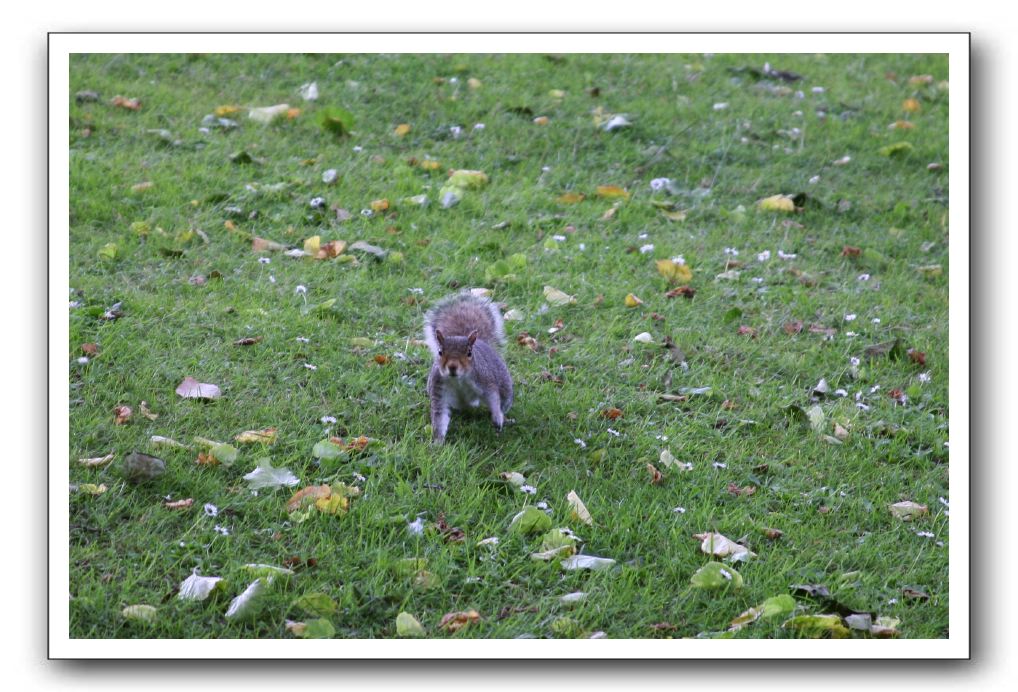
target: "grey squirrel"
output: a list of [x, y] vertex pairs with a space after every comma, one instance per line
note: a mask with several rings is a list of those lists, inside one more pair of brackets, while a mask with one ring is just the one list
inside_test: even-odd
[[490, 410], [492, 423], [501, 431], [505, 423], [505, 414], [513, 404], [513, 383], [508, 368], [497, 351], [505, 342], [503, 319], [498, 309], [489, 299], [466, 291], [443, 298], [425, 315], [424, 338], [434, 358], [427, 384], [434, 444], [442, 444], [446, 437], [452, 409], [476, 408], [482, 404]]

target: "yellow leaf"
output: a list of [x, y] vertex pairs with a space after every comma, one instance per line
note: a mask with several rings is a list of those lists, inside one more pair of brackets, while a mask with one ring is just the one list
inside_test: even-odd
[[235, 105], [222, 105], [214, 108], [214, 115], [218, 118], [222, 118], [234, 115], [240, 112], [240, 107]]
[[285, 113], [286, 118], [290, 120], [295, 119], [300, 116], [301, 112], [301, 108], [291, 107]]
[[661, 210], [662, 215], [669, 220], [678, 222], [678, 221], [684, 221], [687, 215], [686, 211], [678, 210], [671, 211], [669, 210]]
[[286, 508], [288, 512], [293, 512], [309, 504], [312, 500], [316, 501], [323, 498], [328, 499], [332, 493], [330, 486], [326, 484], [316, 486], [308, 486], [296, 492], [286, 503]]
[[643, 301], [633, 294], [629, 293], [625, 298], [624, 302], [626, 307], [633, 308], [643, 304]]
[[533, 119], [534, 124], [543, 126], [548, 124], [551, 120], [546, 116], [539, 116]]
[[320, 249], [320, 241], [321, 239], [319, 235], [315, 235], [306, 239], [304, 242], [304, 252], [313, 257], [317, 255]]
[[274, 426], [259, 430], [248, 430], [236, 435], [234, 439], [239, 443], [256, 443], [271, 444], [275, 442], [277, 438], [277, 430]]
[[480, 80], [472, 77], [467, 80], [468, 87], [473, 90], [479, 89], [482, 84]]
[[628, 199], [630, 195], [627, 191], [620, 187], [611, 185], [602, 185], [597, 187], [596, 191], [598, 196], [604, 198], [619, 198]]
[[385, 198], [381, 199], [373, 200], [370, 205], [371, 209], [376, 212], [381, 212], [385, 211], [389, 209], [389, 201]]
[[918, 113], [921, 109], [921, 105], [918, 100], [913, 98], [909, 98], [904, 100], [902, 104], [902, 108], [905, 112], [912, 113]]
[[440, 169], [441, 165], [439, 161], [431, 159], [423, 160], [418, 164], [420, 168], [430, 171]]
[[671, 283], [688, 282], [692, 279], [692, 271], [687, 265], [677, 263], [670, 259], [664, 259], [656, 261], [656, 266], [659, 273]]
[[571, 508], [571, 516], [577, 520], [592, 526], [593, 522], [590, 514], [586, 507], [575, 491], [570, 491], [567, 496], [567, 500]]
[[463, 189], [478, 189], [483, 187], [488, 184], [489, 180], [488, 176], [482, 171], [459, 169], [452, 172], [449, 177], [448, 184], [455, 187]]
[[915, 124], [909, 121], [905, 120], [898, 120], [891, 124], [890, 129], [915, 129]]
[[78, 491], [93, 495], [99, 495], [105, 493], [108, 489], [105, 484], [101, 484], [97, 485], [88, 483], [89, 484], [82, 484], [78, 486]]
[[411, 125], [404, 123], [399, 125], [395, 128], [394, 133], [399, 137], [403, 137], [408, 134], [411, 130]]
[[572, 192], [567, 192], [556, 198], [556, 201], [562, 204], [573, 204], [581, 202], [586, 198], [584, 194]]
[[315, 501], [316, 508], [325, 513], [332, 515], [346, 513], [349, 507], [349, 499], [342, 495], [333, 493], [327, 498], [321, 498]]
[[792, 212], [796, 209], [793, 201], [789, 196], [779, 194], [762, 199], [757, 203], [760, 209], [766, 211], [773, 211]]

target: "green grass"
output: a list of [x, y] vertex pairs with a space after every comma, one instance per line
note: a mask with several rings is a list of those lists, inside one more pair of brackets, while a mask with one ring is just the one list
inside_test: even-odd
[[[324, 592], [337, 602], [336, 637], [394, 637], [397, 613], [412, 612], [434, 637], [445, 612], [476, 609], [483, 619], [455, 637], [570, 634], [559, 617], [614, 638], [683, 637], [725, 630], [736, 615], [795, 584], [824, 584], [846, 608], [898, 618], [902, 638], [948, 636], [948, 519], [938, 498], [948, 498], [947, 125], [946, 55], [572, 56], [78, 55], [71, 63], [70, 242], [70, 381], [70, 482], [107, 484], [105, 494], [70, 493], [71, 637], [289, 637], [284, 622], [312, 618], [293, 603], [304, 593]], [[425, 384], [431, 359], [417, 340], [428, 304], [464, 286], [488, 286], [496, 300], [526, 316], [508, 325], [507, 362], [516, 382], [515, 424], [498, 436], [484, 416], [453, 418], [446, 446], [431, 447]], [[284, 509], [293, 488], [250, 494], [242, 478], [265, 454], [308, 484], [341, 481], [363, 488], [345, 516], [314, 515], [298, 523]], [[572, 573], [529, 558], [541, 541], [509, 530], [511, 517], [537, 501], [547, 501], [555, 526], [569, 526], [583, 538], [583, 552], [617, 560], [615, 569]], [[714, 530], [747, 544], [758, 556], [738, 565], [744, 588], [707, 592], [691, 588], [690, 576], [709, 560], [692, 534]], [[343, 264], [252, 252], [251, 234], [299, 248], [308, 236], [374, 243], [404, 259]], [[250, 582], [244, 563], [282, 564], [293, 556], [317, 562], [271, 588], [255, 618], [240, 624], [223, 618], [228, 602]], [[242, 430], [278, 427], [278, 442], [263, 450], [246, 444], [230, 468], [198, 466], [195, 436], [228, 442]], [[201, 119], [219, 105], [266, 106], [283, 102], [304, 109], [296, 119], [262, 126], [237, 113], [237, 129], [200, 134]], [[448, 210], [436, 203], [448, 168], [484, 170], [491, 183]], [[693, 270], [694, 299], [670, 298], [652, 260], [682, 255]], [[329, 432], [375, 440], [364, 453], [319, 466], [310, 450]], [[174, 589], [195, 570], [229, 579], [227, 592], [208, 602], [181, 602]], [[164, 458], [168, 472], [147, 484], [126, 483], [119, 464], [134, 449]], [[353, 135], [340, 139], [320, 129], [316, 115], [330, 105], [346, 108], [355, 118]], [[773, 92], [784, 83], [729, 70], [768, 63], [806, 76], [786, 94]], [[222, 387], [222, 399], [206, 403], [179, 398], [173, 390], [186, 375]], [[896, 340], [927, 355], [925, 367], [906, 358], [865, 357], [866, 346]], [[808, 194], [801, 214], [761, 212], [755, 202], [772, 194]], [[520, 252], [528, 265], [510, 281], [484, 283], [488, 266]], [[893, 517], [886, 505], [907, 499], [930, 506], [930, 515], [908, 524]], [[591, 109], [627, 114], [634, 126], [608, 134], [595, 129]], [[400, 564], [407, 558], [423, 558], [436, 588], [417, 588]], [[598, 185], [619, 185], [631, 193], [608, 220]], [[791, 637], [778, 620], [749, 625], [737, 637]], [[155, 625], [126, 620], [120, 611], [133, 603], [159, 607]], [[502, 471], [520, 471], [538, 491], [533, 497], [497, 482]], [[566, 496], [573, 489], [587, 504], [594, 526], [570, 519]], [[545, 284], [577, 296], [575, 305], [543, 309]], [[345, 223], [309, 207], [316, 195], [354, 214]], [[817, 404], [826, 416], [821, 435], [794, 413]], [[440, 514], [467, 537], [452, 544], [433, 526]], [[797, 596], [797, 615], [830, 612], [830, 605]], [[687, 218], [669, 222], [651, 202], [674, 201]], [[315, 79], [322, 94], [316, 103], [302, 102], [297, 87]], [[106, 469], [85, 469], [76, 459], [117, 454]], [[665, 469], [657, 460], [663, 448], [694, 469]], [[580, 589], [590, 597], [573, 609], [559, 605], [559, 596]], [[914, 146], [901, 157], [883, 157], [878, 150], [901, 140]], [[810, 397], [820, 378], [849, 396]], [[716, 279], [730, 258], [745, 262], [737, 279]], [[659, 346], [668, 335], [683, 350], [686, 368]], [[143, 101], [138, 112], [108, 105], [117, 94]], [[153, 447], [152, 434], [193, 445], [189, 450]], [[195, 499], [190, 510], [166, 510], [165, 497]], [[368, 218], [359, 212], [384, 197], [392, 209]], [[679, 194], [651, 190], [649, 182], [670, 177]], [[309, 306], [336, 299], [331, 309], [303, 315], [305, 285]], [[98, 343], [99, 355], [79, 365], [82, 343]], [[127, 425], [113, 424], [118, 404], [135, 409]], [[536, 353], [515, 343], [524, 330], [538, 339]], [[849, 431], [842, 445], [829, 442], [835, 421]], [[74, 103], [81, 89], [99, 92], [98, 103]], [[124, 315], [114, 321], [98, 317], [117, 301]], [[649, 483], [648, 461], [665, 473], [662, 484]], [[421, 537], [406, 529], [420, 515], [429, 527]], [[811, 323], [838, 329], [832, 339], [808, 330]], [[577, 205], [556, 201], [570, 190], [587, 196]], [[423, 209], [403, 201], [421, 193], [432, 199]], [[915, 97], [922, 110], [903, 114], [902, 101]], [[232, 164], [231, 155], [244, 150], [257, 162]], [[752, 495], [733, 496], [728, 485], [756, 487]], [[906, 587], [922, 589], [930, 599], [905, 599]], [[659, 399], [706, 386], [682, 402]], [[904, 406], [886, 394], [895, 387], [909, 394]], [[118, 248], [112, 262], [97, 255], [110, 242]], [[341, 174], [335, 186], [321, 183], [330, 167]], [[492, 535], [502, 541], [495, 551], [476, 543]], [[407, 162], [437, 158], [435, 172]], [[138, 410], [142, 399], [159, 418], [149, 421]], [[935, 77], [929, 86], [908, 83], [922, 73]], [[249, 335], [263, 338], [252, 347], [232, 344]], [[403, 139], [392, 132], [400, 122], [413, 126]], [[783, 326], [795, 320], [806, 326], [790, 336]], [[601, 414], [613, 406], [624, 414], [612, 422]], [[915, 129], [887, 129], [906, 117]], [[657, 345], [632, 341], [647, 330]], [[628, 292], [645, 303], [625, 308]], [[916, 271], [940, 264], [940, 276]], [[169, 130], [171, 143], [148, 130]]]

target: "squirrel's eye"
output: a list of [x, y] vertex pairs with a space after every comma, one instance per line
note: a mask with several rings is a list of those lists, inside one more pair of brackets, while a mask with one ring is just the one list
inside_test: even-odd
[[466, 355], [469, 359], [472, 355], [472, 351], [470, 350], [468, 350], [466, 354]]
[[438, 351], [438, 355], [441, 356], [443, 355], [443, 351], [441, 349]]

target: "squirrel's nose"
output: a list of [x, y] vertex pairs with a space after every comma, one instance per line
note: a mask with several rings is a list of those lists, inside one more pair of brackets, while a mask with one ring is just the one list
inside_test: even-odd
[[448, 367], [450, 375], [452, 376], [456, 376], [457, 374], [457, 366], [455, 365], [451, 365], [451, 363]]

